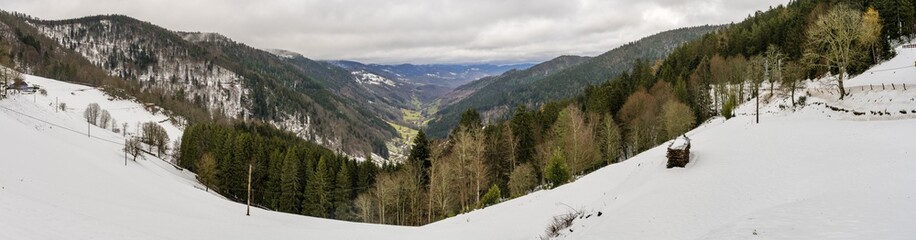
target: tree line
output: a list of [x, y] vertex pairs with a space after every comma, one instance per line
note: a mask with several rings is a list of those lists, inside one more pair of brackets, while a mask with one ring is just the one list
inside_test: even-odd
[[354, 206], [357, 194], [364, 192], [375, 183], [375, 176], [381, 169], [370, 158], [365, 161], [357, 161], [318, 145], [304, 140], [291, 133], [282, 131], [268, 125], [253, 123], [240, 123], [232, 125], [213, 124], [193, 124], [185, 130], [180, 146], [181, 152], [178, 165], [198, 173], [198, 178], [208, 189], [212, 189], [234, 201], [243, 201], [247, 199], [247, 177], [251, 166], [251, 197], [253, 205], [272, 210], [318, 217], [355, 220], [357, 216]]

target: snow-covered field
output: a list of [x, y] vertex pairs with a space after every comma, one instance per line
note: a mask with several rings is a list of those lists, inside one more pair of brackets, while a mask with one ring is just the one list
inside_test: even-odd
[[[760, 123], [755, 125], [750, 104], [739, 107], [739, 116], [729, 120], [715, 119], [690, 132], [692, 160], [685, 168], [665, 169], [665, 147], [654, 148], [621, 163], [606, 167], [556, 189], [540, 191], [493, 206], [421, 227], [403, 227], [334, 221], [253, 209], [252, 216], [245, 216], [245, 207], [202, 190], [190, 173], [179, 171], [151, 156], [125, 166], [120, 146], [75, 134], [9, 111], [0, 111], [0, 239], [538, 239], [555, 216], [578, 210], [584, 213], [569, 229], [563, 229], [559, 239], [916, 239], [916, 114], [872, 118], [831, 110], [826, 105], [868, 109], [916, 108], [916, 101], [909, 99], [916, 90], [916, 71], [898, 71], [909, 75], [894, 78], [897, 83], [913, 84], [914, 89], [857, 92], [841, 102], [828, 91], [822, 91], [827, 81], [809, 81], [807, 107], [781, 109], [788, 101], [778, 96], [766, 101]], [[0, 101], [0, 105], [65, 126], [85, 130], [80, 108], [59, 114], [38, 96], [22, 95]], [[916, 52], [904, 49], [892, 62], [912, 62], [916, 59]], [[863, 75], [848, 81], [850, 86], [883, 80]], [[93, 128], [100, 136], [117, 141], [121, 136]], [[75, 98], [72, 106], [82, 108], [88, 101]], [[118, 121], [130, 119], [109, 109]], [[53, 80], [39, 85], [53, 87]]]

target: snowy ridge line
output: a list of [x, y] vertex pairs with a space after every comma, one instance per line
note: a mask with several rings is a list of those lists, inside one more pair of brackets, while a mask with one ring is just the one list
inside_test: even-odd
[[37, 117], [32, 116], [12, 109], [6, 107], [0, 106], [0, 108], [11, 112], [16, 113], [35, 120], [60, 128], [82, 135], [86, 135], [91, 138], [102, 140], [102, 141], [119, 145], [124, 146], [123, 143], [116, 142], [112, 140], [101, 138], [97, 136], [93, 136], [87, 132], [82, 132], [66, 127], [53, 123], [46, 121]]

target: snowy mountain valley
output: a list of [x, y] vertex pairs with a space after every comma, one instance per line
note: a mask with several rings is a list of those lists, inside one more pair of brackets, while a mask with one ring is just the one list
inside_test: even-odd
[[916, 0], [668, 1], [402, 1], [263, 1], [248, 3], [201, 0], [130, 1], [75, 0], [64, 3], [48, 0], [0, 1], [0, 239], [498, 239], [503, 240], [660, 239], [916, 239], [916, 61]]
[[[210, 239], [248, 239], [269, 236], [275, 239], [313, 238], [318, 239], [535, 239], [542, 236], [555, 217], [573, 213], [570, 225], [559, 230], [556, 239], [884, 239], [908, 239], [915, 235], [916, 199], [916, 153], [911, 146], [916, 139], [916, 87], [915, 49], [898, 48], [898, 56], [848, 81], [853, 96], [842, 101], [824, 87], [831, 82], [829, 78], [808, 81], [798, 95], [807, 97], [807, 104], [787, 109], [788, 96], [778, 93], [765, 98], [759, 125], [754, 123], [752, 100], [741, 106], [733, 119], [714, 118], [686, 134], [692, 139], [692, 161], [684, 168], [665, 169], [665, 145], [658, 146], [618, 164], [610, 165], [555, 189], [536, 191], [528, 195], [420, 227], [404, 227], [339, 221], [293, 215], [253, 208], [249, 217], [245, 215], [246, 207], [205, 190], [192, 173], [173, 167], [167, 159], [145, 154], [136, 161], [126, 160], [122, 148], [123, 136], [92, 126], [90, 138], [85, 133], [87, 125], [79, 114], [84, 103], [97, 102], [112, 113], [113, 118], [133, 126], [139, 119], [166, 119], [161, 115], [149, 113], [140, 104], [124, 100], [112, 100], [96, 89], [28, 75], [26, 81], [47, 90], [47, 94], [15, 94], [0, 102], [0, 151], [4, 151], [0, 171], [0, 239]], [[860, 115], [830, 109], [828, 105], [865, 112], [883, 110], [891, 115]], [[172, 138], [179, 138], [178, 126], [163, 123]], [[896, 89], [872, 89], [871, 86], [894, 83]], [[58, 101], [73, 106], [60, 111], [52, 105]]]

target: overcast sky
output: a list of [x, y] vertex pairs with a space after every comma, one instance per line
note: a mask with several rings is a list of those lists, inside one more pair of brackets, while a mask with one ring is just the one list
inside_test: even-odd
[[710, 0], [698, 1], [676, 0], [406, 0], [392, 1], [368, 0], [166, 0], [144, 1], [108, 0], [1, 0], [0, 9], [21, 12], [43, 19], [62, 19], [101, 14], [123, 14], [174, 30], [187, 31], [217, 32], [238, 41], [260, 49], [276, 48], [294, 51], [314, 59], [344, 59], [375, 63], [503, 63], [540, 62], [561, 55], [597, 55], [621, 45], [658, 32], [681, 27], [739, 22], [753, 12], [789, 2], [786, 0]]

